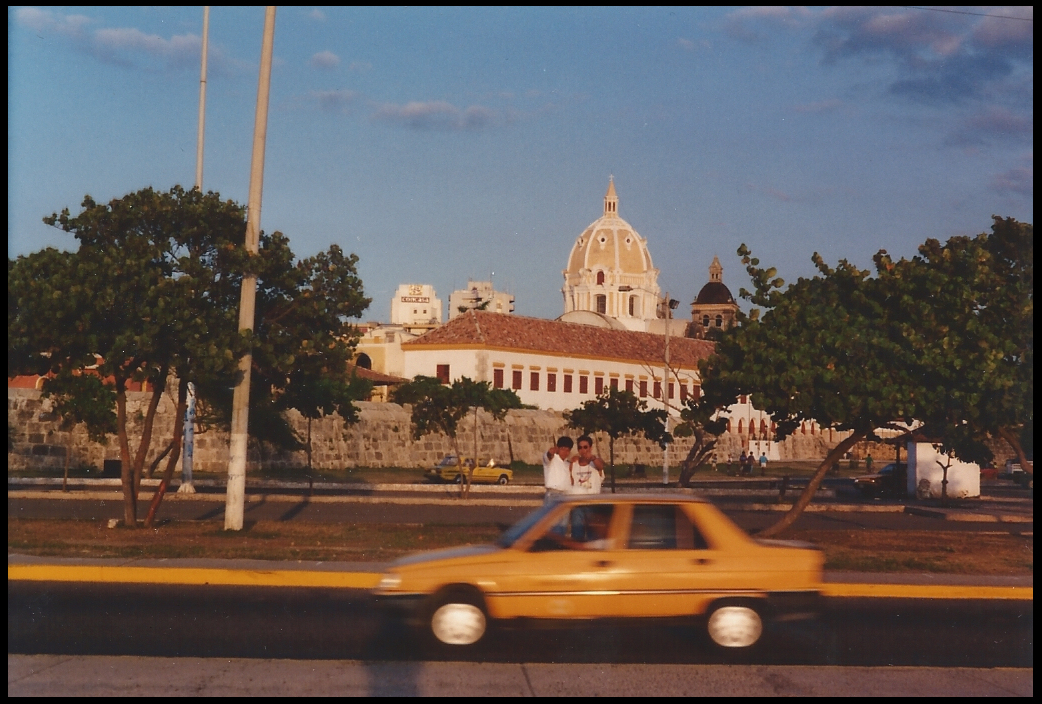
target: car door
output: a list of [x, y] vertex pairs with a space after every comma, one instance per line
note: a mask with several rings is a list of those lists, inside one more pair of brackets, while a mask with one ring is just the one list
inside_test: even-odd
[[494, 609], [499, 617], [562, 618], [587, 618], [611, 615], [615, 561], [612, 548], [615, 508], [611, 503], [577, 505], [569, 503], [560, 506], [548, 523], [543, 523], [524, 553], [500, 568], [494, 592], [489, 595], [495, 602]]
[[721, 572], [727, 568], [721, 562], [722, 552], [712, 549], [682, 504], [656, 503], [630, 505], [624, 548], [614, 553], [614, 578], [617, 589], [616, 610], [618, 616], [647, 617], [677, 616], [701, 613], [722, 585]]

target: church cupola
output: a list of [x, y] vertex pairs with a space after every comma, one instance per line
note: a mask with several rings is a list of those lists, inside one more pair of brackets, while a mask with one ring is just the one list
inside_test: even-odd
[[618, 217], [617, 212], [618, 199], [615, 190], [612, 176], [609, 181], [609, 185], [604, 200], [604, 217]]

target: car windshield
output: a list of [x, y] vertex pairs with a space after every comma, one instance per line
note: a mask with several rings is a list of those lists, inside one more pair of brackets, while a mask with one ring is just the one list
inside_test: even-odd
[[503, 548], [509, 548], [522, 536], [526, 533], [555, 507], [554, 503], [544, 506], [529, 514], [520, 520], [501, 534], [497, 540], [496, 545]]

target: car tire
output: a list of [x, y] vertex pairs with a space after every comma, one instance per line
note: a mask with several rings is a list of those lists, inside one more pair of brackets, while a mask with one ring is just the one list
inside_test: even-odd
[[464, 480], [464, 478], [462, 473], [458, 473], [453, 481], [457, 484], [462, 484]]
[[715, 647], [728, 652], [747, 652], [761, 641], [764, 631], [764, 619], [762, 606], [746, 601], [741, 602], [722, 602], [713, 606], [707, 614], [706, 632], [711, 642]]
[[505, 475], [500, 475], [500, 476], [496, 482], [500, 485], [507, 485], [509, 482], [509, 478]]
[[450, 649], [455, 652], [474, 647], [485, 638], [489, 630], [489, 620], [483, 598], [479, 592], [472, 588], [452, 588], [439, 593], [431, 601], [427, 612], [426, 625], [428, 633], [437, 648]]

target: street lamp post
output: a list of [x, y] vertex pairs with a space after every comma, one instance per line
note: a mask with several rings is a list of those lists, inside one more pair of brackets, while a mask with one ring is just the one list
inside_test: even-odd
[[[669, 343], [671, 311], [679, 306], [679, 301], [670, 298], [668, 291], [663, 300], [663, 305], [665, 316], [664, 372], [663, 376], [662, 397], [666, 413], [665, 428], [667, 434], [670, 430], [670, 408], [668, 390], [670, 373], [669, 362]], [[669, 485], [669, 442], [664, 444], [663, 455], [663, 485]]]

